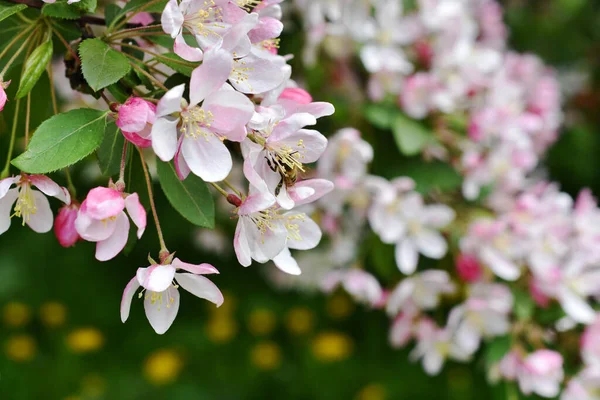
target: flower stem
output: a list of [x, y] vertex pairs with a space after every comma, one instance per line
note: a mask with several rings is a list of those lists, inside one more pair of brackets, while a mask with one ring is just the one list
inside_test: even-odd
[[27, 147], [29, 140], [29, 129], [30, 125], [31, 107], [31, 93], [30, 91], [27, 95], [26, 108], [25, 129], [25, 147]]
[[55, 90], [53, 78], [53, 73], [52, 66], [53, 65], [49, 64], [47, 70], [48, 75], [50, 83], [50, 91], [53, 109], [53, 112], [55, 115], [58, 114], [58, 108]]
[[160, 253], [168, 253], [168, 252], [160, 225], [153, 196], [152, 188], [152, 184], [144, 157], [141, 148], [136, 147], [140, 155], [142, 166], [144, 173], [147, 186], [150, 204], [152, 212], [156, 227], [161, 249], [160, 248]]
[[142, 68], [136, 65], [135, 62], [130, 62], [130, 65], [135, 69], [150, 79], [155, 85], [159, 87], [165, 91], [169, 90], [166, 86], [155, 77], [147, 72]]
[[125, 183], [124, 179], [125, 171], [125, 166], [126, 162], [127, 152], [128, 141], [126, 139], [124, 142], [120, 166], [119, 178], [117, 182], [118, 187], [122, 186], [123, 191], [125, 188]]
[[139, 13], [143, 11], [152, 5], [156, 4], [157, 3], [162, 0], [151, 0], [133, 12], [128, 16], [122, 20], [122, 21], [115, 25], [114, 22], [108, 27], [108, 31], [112, 31], [119, 28], [124, 25], [126, 25], [129, 20]]
[[139, 46], [134, 45], [127, 43], [123, 43], [121, 42], [117, 45], [124, 47], [131, 48], [148, 54], [153, 56], [158, 60], [165, 60], [171, 63], [186, 66], [194, 68], [198, 65], [191, 62], [174, 59], [143, 48]]
[[217, 184], [213, 182], [210, 182], [211, 185], [221, 194], [225, 197], [226, 197], [226, 199], [229, 194], [222, 188]]
[[228, 187], [234, 191], [238, 196], [242, 196], [242, 195], [241, 191], [240, 191], [233, 186], [226, 178], [223, 182]]
[[71, 198], [75, 198], [76, 196], [76, 189], [73, 183], [70, 172], [68, 167], [67, 167], [63, 169], [66, 177], [68, 186], [67, 187], [71, 195]]
[[10, 43], [8, 43], [4, 49], [0, 54], [0, 59], [6, 55], [11, 48], [17, 41], [30, 32], [33, 27], [33, 26], [34, 25], [30, 26], [24, 30], [19, 34], [12, 39]]
[[[142, 26], [121, 30], [116, 32], [112, 34], [107, 35], [107, 39], [114, 40], [118, 38], [123, 38], [135, 36], [141, 31], [153, 29], [160, 29], [155, 33], [162, 34], [162, 26], [158, 24], [154, 25]], [[129, 35], [129, 33], [133, 33], [135, 35]]]
[[[26, 46], [28, 41], [29, 42], [36, 32], [38, 28], [36, 26], [36, 28], [32, 34], [21, 47], [20, 46], [17, 50], [5, 65], [1, 72], [0, 73], [0, 80], [3, 80], [3, 78], [5, 74], [8, 70], [12, 64], [20, 54], [27, 46]], [[0, 58], [2, 57], [10, 46], [10, 45], [0, 54]]]
[[58, 38], [65, 47], [77, 62], [81, 62], [77, 53], [55, 27], [51, 21], [50, 19], [49, 26], [52, 31]]
[[18, 121], [20, 101], [22, 99], [17, 99], [16, 101], [14, 118], [13, 119], [13, 123], [11, 132], [11, 136], [9, 146], [5, 167], [0, 174], [0, 179], [4, 179], [4, 178], [8, 177], [9, 173], [10, 163], [12, 156], [12, 154], [14, 147], [16, 133]]

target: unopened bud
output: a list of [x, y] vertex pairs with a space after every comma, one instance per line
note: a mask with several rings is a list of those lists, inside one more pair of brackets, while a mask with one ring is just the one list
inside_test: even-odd
[[70, 205], [62, 207], [56, 217], [54, 224], [54, 232], [61, 246], [68, 247], [74, 246], [77, 241], [81, 239], [75, 227], [75, 221], [77, 218], [79, 205], [74, 203]]
[[227, 199], [228, 202], [233, 205], [237, 207], [239, 207], [242, 203], [241, 199], [236, 195], [234, 194], [228, 194]]

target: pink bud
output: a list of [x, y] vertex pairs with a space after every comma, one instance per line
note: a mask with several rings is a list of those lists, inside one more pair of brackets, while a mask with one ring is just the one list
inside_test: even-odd
[[241, 206], [242, 202], [242, 200], [237, 196], [233, 194], [228, 194], [227, 197], [227, 201], [231, 204], [237, 207]]
[[80, 237], [75, 227], [75, 221], [78, 215], [79, 205], [73, 202], [71, 205], [63, 206], [56, 217], [54, 225], [54, 232], [61, 246], [66, 247], [74, 246]]
[[10, 80], [9, 82], [1, 82], [0, 80], [0, 111], [2, 111], [5, 105], [7, 100], [7, 96], [5, 90], [5, 88], [10, 84]]
[[285, 88], [279, 97], [279, 99], [284, 99], [291, 100], [297, 103], [302, 104], [308, 104], [312, 102], [312, 97], [306, 90], [299, 88]]
[[140, 98], [132, 97], [127, 100], [124, 104], [119, 107], [118, 112], [118, 117], [116, 122], [117, 126], [121, 129], [125, 138], [134, 144], [140, 147], [147, 147], [151, 146], [151, 140], [149, 139], [151, 131], [151, 125], [154, 124], [156, 118], [155, 114], [156, 110], [156, 106], [152, 103]]
[[459, 276], [463, 281], [470, 283], [474, 283], [480, 280], [482, 276], [483, 270], [476, 257], [468, 254], [460, 254], [456, 259], [456, 269]]

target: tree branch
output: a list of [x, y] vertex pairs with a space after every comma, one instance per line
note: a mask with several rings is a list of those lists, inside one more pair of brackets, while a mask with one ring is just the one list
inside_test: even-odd
[[[77, 20], [82, 24], [102, 25], [106, 25], [106, 22], [104, 18], [91, 15], [83, 15]], [[11, 3], [20, 4], [24, 4], [30, 7], [34, 8], [41, 9], [46, 3], [40, 0], [4, 0]], [[127, 23], [125, 26], [129, 28], [133, 28], [142, 26], [141, 24], [135, 23]]]

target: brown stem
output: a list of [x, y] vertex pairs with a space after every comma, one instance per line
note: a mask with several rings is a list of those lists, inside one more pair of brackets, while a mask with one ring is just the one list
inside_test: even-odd
[[142, 165], [144, 173], [148, 191], [150, 204], [153, 216], [156, 226], [161, 249], [159, 253], [164, 254], [164, 253], [168, 254], [168, 252], [160, 225], [153, 196], [152, 187], [152, 183], [145, 161], [141, 148], [136, 147], [140, 155]]

